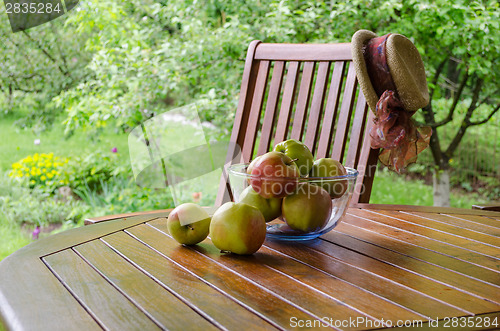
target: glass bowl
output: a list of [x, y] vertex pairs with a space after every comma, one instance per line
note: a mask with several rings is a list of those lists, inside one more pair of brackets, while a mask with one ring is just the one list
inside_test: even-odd
[[[297, 178], [285, 177], [267, 177], [246, 174], [248, 163], [233, 164], [228, 168], [230, 186], [235, 202], [240, 202], [243, 195], [247, 199], [248, 192], [243, 191], [253, 190], [256, 197], [259, 183], [267, 183], [269, 187], [280, 188], [275, 190], [280, 196], [284, 196], [279, 204], [281, 211], [280, 215], [267, 223], [267, 238], [291, 241], [310, 240], [330, 231], [340, 222], [346, 211], [353, 193], [358, 171], [349, 167], [345, 167], [347, 174], [343, 176], [327, 177], [301, 177]], [[258, 209], [267, 208], [258, 195]], [[251, 185], [253, 189], [247, 188]], [[253, 201], [255, 205], [255, 197]]]

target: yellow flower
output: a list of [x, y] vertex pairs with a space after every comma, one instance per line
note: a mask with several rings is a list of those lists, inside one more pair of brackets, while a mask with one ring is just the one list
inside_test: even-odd
[[32, 176], [36, 176], [37, 175], [37, 171], [35, 171], [39, 169], [33, 168], [32, 168], [30, 172], [30, 173]]
[[46, 176], [43, 175], [39, 178], [43, 181], [45, 181], [47, 179]]
[[47, 173], [47, 177], [50, 179], [51, 179], [55, 176], [51, 173]]
[[41, 170], [44, 174], [45, 172], [46, 174], [47, 170], [46, 168], [42, 168], [42, 170]]
[[19, 175], [18, 173], [18, 177], [22, 178], [24, 176], [21, 172]]
[[41, 169], [36, 168], [36, 175], [38, 176], [42, 174], [40, 170]]
[[32, 160], [36, 162], [39, 160], [39, 154], [37, 153], [33, 155], [33, 159]]
[[34, 180], [30, 180], [30, 184], [32, 185], [36, 184], [36, 181]]
[[16, 162], [12, 164], [12, 168], [14, 169], [18, 169], [22, 168], [22, 165], [18, 162]]

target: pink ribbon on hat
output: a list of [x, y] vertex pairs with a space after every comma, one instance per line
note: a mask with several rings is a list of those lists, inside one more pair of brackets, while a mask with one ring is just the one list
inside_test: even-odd
[[363, 52], [368, 73], [373, 87], [376, 93], [380, 98], [376, 105], [374, 124], [370, 130], [371, 142], [371, 148], [384, 148], [379, 157], [380, 161], [391, 169], [399, 173], [405, 169], [409, 164], [416, 162], [418, 154], [428, 147], [432, 131], [431, 127], [417, 127], [411, 117], [416, 111], [406, 111], [403, 104], [400, 100], [387, 63], [386, 52], [386, 42], [390, 34], [383, 36], [371, 39], [366, 45]]

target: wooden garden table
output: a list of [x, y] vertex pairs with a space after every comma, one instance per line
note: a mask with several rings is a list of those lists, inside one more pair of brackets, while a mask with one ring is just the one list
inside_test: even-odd
[[496, 212], [409, 206], [358, 205], [349, 209], [345, 219], [337, 228], [314, 241], [302, 243], [289, 243], [269, 241], [253, 256], [238, 256], [222, 254], [207, 240], [194, 247], [181, 247], [167, 233], [165, 222], [168, 211], [135, 214], [68, 231], [42, 239], [23, 248], [0, 263], [0, 311], [4, 324], [11, 329], [78, 330], [108, 329], [121, 330], [136, 329], [145, 330], [164, 329], [181, 330], [204, 329], [252, 330], [263, 329], [292, 329], [302, 327], [344, 329], [373, 329], [406, 324], [421, 330], [439, 327], [446, 329], [499, 329], [500, 318], [500, 213]]

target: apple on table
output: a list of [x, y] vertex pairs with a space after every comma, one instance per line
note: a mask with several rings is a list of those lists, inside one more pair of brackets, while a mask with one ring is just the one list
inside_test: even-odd
[[193, 203], [185, 203], [178, 206], [173, 210], [170, 213], [167, 220], [167, 227], [170, 234], [179, 243], [187, 245], [194, 245], [204, 240], [208, 236], [211, 219], [207, 211], [198, 205]]
[[255, 253], [262, 245], [265, 239], [266, 233], [266, 223], [263, 215], [258, 209], [245, 203], [227, 202], [217, 209], [212, 217], [210, 225], [210, 236], [213, 244], [222, 251], [230, 252], [242, 255], [247, 255]]

